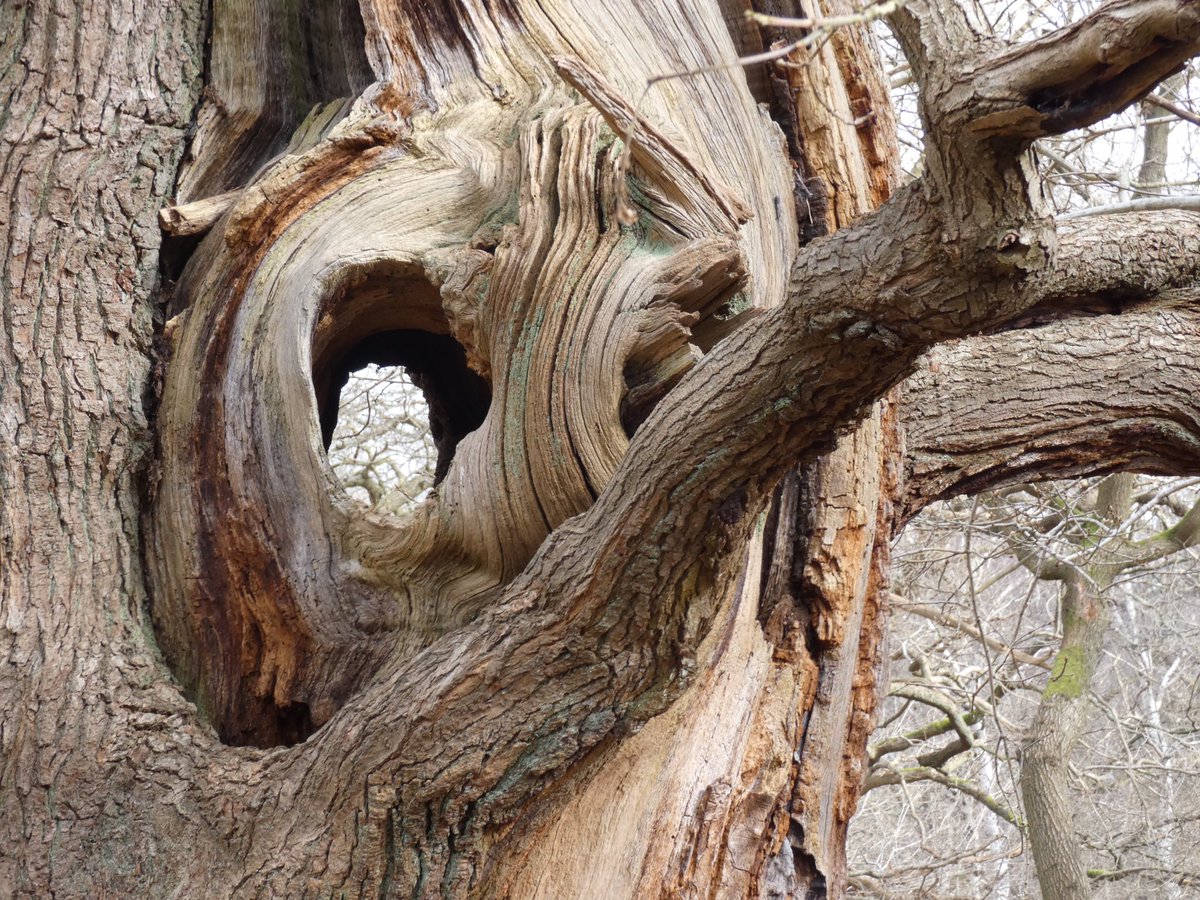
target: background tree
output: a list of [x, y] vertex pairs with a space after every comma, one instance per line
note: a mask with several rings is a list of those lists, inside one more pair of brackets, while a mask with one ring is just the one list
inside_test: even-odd
[[[789, 66], [747, 77], [732, 59], [772, 47], [783, 23], [745, 19], [742, 4], [620, 3], [214, 4], [208, 29], [200, 3], [56, 7], [39, 0], [2, 6], [4, 231], [3, 410], [0, 597], [7, 640], [1, 737], [5, 818], [0, 883], [14, 892], [561, 896], [838, 894], [872, 710], [887, 537], [926, 501], [1007, 482], [1132, 466], [1174, 473], [1195, 468], [1192, 339], [1200, 215], [1176, 210], [1056, 224], [1027, 150], [1034, 139], [1086, 125], [1137, 102], [1200, 50], [1200, 10], [1186, 0], [1113, 0], [1075, 23], [1014, 48], [956, 3], [793, 9]], [[440, 478], [433, 496], [404, 516], [362, 511], [331, 472], [324, 447], [347, 370], [382, 360], [415, 371], [429, 404]], [[921, 178], [893, 193], [896, 156], [885, 88], [865, 31], [832, 24], [887, 14], [911, 67], [926, 137]], [[1096, 371], [1113, 372], [1122, 402], [1094, 384]], [[161, 253], [154, 212], [173, 199], [161, 221], [173, 240]], [[903, 398], [877, 403], [903, 380]]]
[[[888, 724], [871, 741], [864, 809], [852, 828], [852, 867], [858, 892], [880, 896], [1026, 896], [1063, 889], [1032, 871], [1038, 842], [1056, 840], [1073, 858], [1052, 860], [1064, 872], [1078, 865], [1091, 896], [1185, 895], [1199, 874], [1192, 863], [1200, 847], [1196, 811], [1200, 806], [1194, 684], [1200, 672], [1200, 656], [1193, 651], [1200, 623], [1194, 598], [1195, 553], [1172, 543], [1194, 502], [1195, 479], [1144, 480], [1126, 498], [1130, 512], [1114, 525], [1103, 518], [1126, 475], [1081, 483], [1022, 486], [931, 511], [909, 527], [897, 552], [897, 588], [906, 592], [894, 604], [892, 687], [883, 711]], [[1064, 705], [1064, 692], [1046, 688], [1066, 683], [1064, 633], [1078, 640], [1079, 623], [1068, 620], [1074, 598], [1059, 585], [1094, 571], [1099, 615], [1084, 627], [1112, 620], [1101, 641], [1100, 663], [1082, 685], [1076, 713], [1081, 734], [1075, 754], [1063, 749], [1060, 731], [1046, 737], [1047, 705]], [[1053, 793], [1033, 794], [1027, 773], [1036, 765], [1035, 779], [1057, 779]], [[1025, 810], [1052, 801], [1059, 805], [1034, 817]], [[1046, 821], [1062, 809], [1068, 826]]]

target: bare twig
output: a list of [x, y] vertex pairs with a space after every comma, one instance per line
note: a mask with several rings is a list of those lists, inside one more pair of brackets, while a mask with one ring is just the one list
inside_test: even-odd
[[1145, 197], [1108, 205], [1084, 208], [1062, 214], [1057, 217], [1059, 221], [1068, 221], [1090, 216], [1136, 212], [1156, 211], [1170, 209], [1177, 209], [1193, 211], [1200, 211], [1200, 195], [1182, 195], [1180, 196], [1163, 196]]
[[1200, 113], [1197, 113], [1167, 98], [1159, 96], [1154, 94], [1146, 95], [1145, 101], [1162, 109], [1169, 111], [1179, 118], [1193, 124], [1200, 125]]

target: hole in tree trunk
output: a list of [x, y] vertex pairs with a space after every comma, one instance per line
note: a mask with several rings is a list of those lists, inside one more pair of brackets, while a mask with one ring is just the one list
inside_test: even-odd
[[349, 490], [371, 503], [396, 512], [415, 503], [425, 489], [436, 485], [445, 477], [459, 441], [482, 424], [490, 403], [490, 388], [485, 380], [468, 368], [464, 349], [452, 337], [413, 329], [378, 333], [356, 345], [335, 367], [321, 412], [322, 438], [332, 466]]
[[469, 367], [464, 347], [451, 335], [436, 288], [414, 266], [382, 266], [348, 279], [325, 303], [314, 334], [314, 380], [322, 439], [334, 471], [353, 494], [391, 512], [410, 507], [426, 488], [434, 486], [446, 476], [459, 441], [482, 424], [491, 402], [491, 389], [487, 381]]

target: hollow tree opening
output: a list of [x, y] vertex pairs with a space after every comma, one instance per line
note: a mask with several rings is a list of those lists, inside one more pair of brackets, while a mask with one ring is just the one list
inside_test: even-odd
[[[482, 424], [491, 402], [490, 384], [469, 366], [465, 349], [451, 334], [436, 288], [417, 271], [399, 266], [353, 279], [329, 299], [319, 320], [314, 338], [314, 387], [323, 446], [328, 454], [337, 428], [344, 390], [354, 374], [373, 366], [376, 373], [401, 367], [411, 385], [423, 395], [425, 409], [421, 414], [435, 448], [436, 461], [432, 468], [432, 485], [443, 481], [460, 440]], [[404, 390], [393, 379], [393, 401], [407, 401]], [[409, 430], [419, 430], [420, 422], [409, 422]], [[366, 383], [359, 390], [371, 390]]]
[[[376, 385], [390, 384], [390, 391], [380, 393], [378, 402], [404, 405], [402, 410], [368, 411], [368, 416], [380, 416], [386, 421], [362, 422], [367, 430], [391, 420], [396, 429], [403, 429], [408, 433], [391, 455], [417, 454], [411, 461], [415, 472], [427, 464], [421, 462], [420, 430], [425, 429], [432, 440], [434, 458], [431, 462], [431, 485], [436, 485], [445, 477], [459, 440], [482, 424], [490, 403], [490, 389], [486, 381], [468, 368], [464, 348], [451, 337], [418, 330], [399, 330], [375, 334], [356, 345], [329, 372], [325, 400], [319, 404], [323, 444], [329, 453], [345, 403], [372, 391], [372, 380]], [[364, 373], [357, 388], [346, 389], [355, 373]], [[357, 437], [353, 432], [344, 439], [350, 443]], [[362, 427], [357, 436], [365, 437]], [[419, 418], [413, 419], [408, 409]], [[419, 398], [410, 396], [419, 391]]]
[[[59, 4], [28, 0], [2, 35], [14, 113], [3, 122], [7, 265], [2, 345], [0, 551], [6, 667], [1, 698], [6, 813], [0, 884], [37, 896], [399, 894], [506, 897], [839, 894], [846, 880], [840, 849], [873, 705], [872, 663], [882, 632], [877, 573], [896, 514], [981, 473], [1112, 466], [1164, 443], [1168, 465], [1195, 467], [1198, 216], [1111, 216], [1102, 227], [1051, 222], [1027, 146], [1062, 124], [1026, 102], [1051, 90], [1072, 115], [1097, 119], [1131, 102], [1200, 48], [1200, 6], [1190, 0], [1108, 0], [1096, 15], [1013, 46], [971, 31], [968, 4], [930, 0], [891, 5], [927, 126], [921, 181], [885, 200], [870, 193], [889, 178], [885, 109], [882, 65], [850, 28], [771, 72], [804, 132], [794, 168], [737, 66], [725, 18], [747, 25], [737, 3], [450, 2], [362, 4], [373, 81], [334, 129], [247, 181], [281, 146], [257, 124], [282, 93], [259, 88], [305, 80], [286, 27], [297, 4]], [[369, 335], [402, 329], [454, 334], [493, 382], [495, 410], [460, 446], [437, 499], [403, 521], [360, 515], [328, 488], [313, 379]], [[767, 311], [701, 358], [626, 442], [616, 417], [625, 361], [682, 324], [708, 277]], [[246, 187], [189, 265], [156, 354], [153, 210], [178, 182], [183, 203]], [[964, 343], [1043, 301], [1098, 292], [1136, 280], [1165, 299], [1139, 319], [1005, 332], [969, 379]], [[894, 439], [882, 413], [847, 431], [937, 341], [953, 353], [929, 379], [960, 404], [915, 396]], [[765, 558], [757, 518], [773, 486], [801, 460], [817, 474], [791, 498], [797, 559]], [[279, 743], [306, 709], [318, 731], [294, 748], [261, 752], [222, 747], [204, 724], [244, 743]], [[402, 303], [357, 316], [324, 301], [349, 266], [346, 307], [408, 282]], [[654, 234], [618, 227], [623, 193], [665, 226]], [[829, 236], [798, 247], [796, 208], [831, 217]], [[148, 424], [143, 394], [158, 362], [167, 365], [158, 417]], [[827, 17], [855, 11], [823, 0], [779, 12]], [[159, 662], [161, 651], [206, 717], [192, 712]], [[318, 61], [346, 42], [316, 27]], [[461, 318], [439, 323], [436, 284]], [[626, 170], [611, 135], [635, 135]], [[178, 159], [219, 176], [175, 178]], [[211, 12], [211, 66], [204, 66], [206, 9]], [[820, 178], [827, 211], [806, 200]], [[1018, 362], [1054, 382], [1020, 380]], [[968, 412], [1008, 430], [970, 428]], [[148, 471], [152, 423], [161, 453]], [[147, 639], [147, 600], [160, 646]]]
[[400, 511], [425, 498], [433, 482], [438, 453], [430, 431], [428, 403], [403, 367], [371, 364], [350, 374], [338, 400], [337, 424], [326, 452], [331, 467], [351, 496], [369, 506], [386, 511]]

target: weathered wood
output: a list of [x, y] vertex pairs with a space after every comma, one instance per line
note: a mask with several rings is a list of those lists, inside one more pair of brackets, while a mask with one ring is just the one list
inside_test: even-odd
[[[765, 560], [796, 552], [799, 488], [783, 490], [773, 534], [759, 520], [781, 479], [831, 450], [936, 343], [1050, 314], [1075, 315], [1121, 278], [1147, 298], [1195, 281], [1195, 267], [1163, 260], [1164, 232], [1151, 229], [1123, 251], [1129, 273], [1106, 280], [1062, 267], [1059, 234], [1040, 206], [1021, 142], [969, 127], [993, 107], [956, 87], [1009, 65], [1001, 50], [964, 41], [952, 7], [915, 0], [899, 26], [923, 87], [931, 150], [927, 177], [886, 199], [884, 115], [836, 132], [825, 150], [794, 121], [786, 144], [734, 66], [724, 4], [533, 2], [364, 3], [361, 21], [343, 4], [215, 3], [210, 80], [201, 97], [203, 19], [197, 6], [97, 9], [82, 0], [68, 17], [34, 0], [3, 33], [5, 101], [28, 112], [3, 121], [6, 256], [0, 362], [18, 389], [1, 393], [3, 441], [0, 587], [7, 654], [0, 674], [5, 840], [0, 887], [27, 895], [528, 895], [690, 893], [751, 897], [837, 884], [840, 848], [870, 714], [895, 433], [885, 418], [847, 439], [804, 495], [864, 509], [815, 511], [833, 550], [807, 536], [810, 600], [781, 602], [784, 575]], [[370, 514], [352, 504], [324, 461], [320, 426], [345, 359], [375, 333], [452, 337], [492, 394], [480, 426], [460, 439], [433, 498], [406, 517]], [[161, 360], [155, 349], [156, 211], [230, 190], [239, 197], [198, 247], [170, 300]], [[879, 88], [858, 36], [843, 35], [822, 53], [820, 86], [858, 116]], [[832, 234], [799, 248], [794, 172], [828, 183]], [[1168, 71], [1149, 50], [1166, 30], [1128, 28], [1122, 97]], [[152, 473], [145, 407], [153, 362], [165, 363]], [[1196, 52], [1188, 3], [1117, 3], [1180, 13], [1171, 53]], [[796, 811], [822, 848], [786, 837]], [[825, 677], [836, 683], [835, 701], [812, 713]], [[1170, 224], [1187, 243], [1197, 223], [1181, 217]], [[653, 76], [696, 69], [706, 73], [644, 85]], [[847, 577], [819, 578], [844, 559]]]
[[[774, 565], [784, 567], [787, 589], [762, 615], [778, 645], [780, 628], [802, 638], [795, 669], [811, 681], [801, 709], [804, 721], [787, 809], [795, 879], [791, 893], [806, 895], [821, 885], [835, 897], [845, 889], [845, 832], [857, 802], [867, 739], [873, 725], [879, 647], [882, 641], [892, 497], [899, 451], [895, 418], [882, 403], [851, 433], [840, 438], [832, 453], [799, 470], [797, 520], [790, 532], [796, 552], [780, 554]], [[899, 154], [888, 89], [866, 28], [840, 30], [820, 51], [823, 65], [805, 65], [802, 53], [785, 70], [795, 98], [795, 123], [804, 168], [825, 202], [817, 208], [823, 220], [811, 224], [826, 233], [844, 228], [886, 201], [896, 186]], [[853, 11], [848, 3], [835, 0], [810, 7], [813, 15], [845, 15]], [[813, 219], [814, 209], [808, 204], [798, 214]]]
[[211, 197], [179, 205], [168, 206], [159, 211], [158, 219], [161, 229], [167, 234], [174, 237], [192, 236], [202, 234], [211, 229], [218, 219], [236, 203], [242, 191], [234, 190]]

